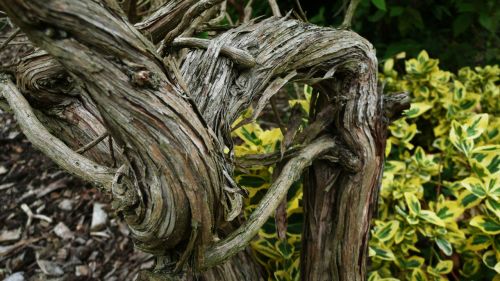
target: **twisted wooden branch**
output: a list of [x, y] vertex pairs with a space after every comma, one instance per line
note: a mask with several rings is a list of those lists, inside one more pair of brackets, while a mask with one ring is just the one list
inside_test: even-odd
[[205, 263], [203, 267], [210, 267], [222, 262], [243, 249], [258, 232], [286, 195], [288, 190], [293, 183], [298, 180], [305, 169], [317, 158], [336, 147], [335, 141], [330, 137], [322, 137], [304, 148], [296, 157], [290, 159], [285, 165], [279, 175], [269, 188], [257, 207], [252, 213], [246, 222], [224, 239], [217, 242], [209, 248], [205, 254]]
[[68, 147], [60, 140], [47, 131], [45, 127], [36, 117], [29, 104], [16, 87], [7, 77], [0, 77], [0, 91], [9, 104], [23, 132], [31, 143], [40, 150], [57, 164], [68, 171], [90, 182], [96, 182], [106, 190], [110, 191], [113, 178], [115, 173], [114, 169], [102, 166], [80, 155]]

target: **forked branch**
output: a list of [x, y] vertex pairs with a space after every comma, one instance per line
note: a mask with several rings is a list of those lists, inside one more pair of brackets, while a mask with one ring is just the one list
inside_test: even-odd
[[208, 249], [205, 255], [205, 262], [204, 267], [208, 268], [222, 262], [243, 249], [255, 236], [286, 195], [289, 188], [302, 174], [305, 168], [309, 167], [314, 160], [336, 147], [336, 143], [333, 138], [326, 136], [318, 139], [306, 147], [295, 157], [289, 160], [283, 168], [281, 173], [269, 188], [257, 207], [246, 222], [226, 238], [216, 243]]
[[98, 164], [86, 158], [74, 151], [60, 140], [47, 131], [45, 127], [36, 117], [28, 102], [19, 91], [15, 85], [7, 77], [0, 77], [0, 90], [15, 115], [18, 122], [27, 138], [39, 149], [61, 167], [78, 176], [90, 182], [97, 182], [107, 190], [110, 191], [111, 184], [115, 173], [113, 169]]

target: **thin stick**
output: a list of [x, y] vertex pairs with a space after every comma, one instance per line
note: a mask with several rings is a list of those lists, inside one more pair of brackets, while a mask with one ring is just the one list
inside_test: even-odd
[[115, 170], [101, 165], [75, 152], [60, 140], [49, 132], [41, 122], [36, 117], [30, 105], [14, 84], [7, 77], [0, 77], [0, 90], [13, 112], [23, 132], [26, 136], [39, 150], [50, 158], [58, 165], [72, 173], [90, 182], [96, 182], [102, 185], [105, 189], [110, 190]]
[[277, 17], [282, 17], [282, 15], [280, 11], [279, 7], [275, 0], [268, 0], [268, 2], [271, 8], [273, 15]]
[[128, 18], [131, 23], [135, 23], [137, 20], [137, 0], [127, 0], [125, 3], [124, 7], [126, 11], [127, 15]]
[[336, 147], [335, 140], [328, 136], [324, 136], [313, 142], [302, 150], [299, 155], [289, 160], [280, 174], [269, 188], [257, 207], [246, 222], [226, 238], [216, 243], [206, 251], [204, 261], [206, 262], [202, 267], [207, 268], [220, 263], [240, 251], [253, 239], [260, 229], [285, 197], [289, 188], [295, 181], [299, 179], [304, 169], [311, 165], [312, 161], [317, 158]]
[[352, 19], [354, 15], [356, 9], [360, 1], [361, 0], [351, 0], [347, 9], [343, 22], [340, 27], [340, 28], [344, 29], [348, 29], [351, 27]]
[[7, 46], [10, 41], [11, 41], [20, 33], [21, 29], [19, 28], [17, 28], [0, 46], [0, 50], [1, 50]]
[[244, 13], [243, 22], [245, 23], [249, 22], [252, 16], [253, 8], [252, 9], [253, 0], [249, 0], [249, 1], [245, 7], [244, 9]]
[[199, 1], [186, 11], [180, 23], [172, 30], [166, 35], [164, 39], [160, 48], [160, 55], [163, 57], [167, 54], [168, 48], [175, 38], [179, 35], [192, 23], [193, 19], [198, 17], [205, 11], [217, 4], [218, 4], [224, 0], [203, 0]]
[[299, 0], [295, 0], [295, 3], [298, 9], [298, 13], [306, 23], [307, 21], [308, 23], [307, 16], [302, 8], [302, 7]]
[[96, 145], [100, 142], [106, 137], [109, 135], [107, 134], [109, 133], [105, 132], [104, 133], [100, 135], [95, 139], [77, 150], [76, 151], [77, 153], [82, 154], [90, 149]]
[[275, 96], [272, 96], [270, 99], [270, 103], [274, 114], [275, 116], [280, 129], [284, 137], [286, 130], [284, 123], [283, 123], [278, 110], [277, 107]]
[[[222, 46], [220, 52], [223, 55], [229, 58], [235, 62], [235, 63], [244, 68], [250, 68], [256, 65], [255, 60], [252, 55], [248, 52], [234, 47], [228, 46]], [[178, 47], [182, 48], [183, 47], [200, 48], [207, 49], [211, 41], [207, 39], [195, 38], [176, 38], [172, 43], [172, 47]]]

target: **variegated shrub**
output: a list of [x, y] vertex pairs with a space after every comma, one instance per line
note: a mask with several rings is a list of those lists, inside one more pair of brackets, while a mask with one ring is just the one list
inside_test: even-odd
[[[409, 59], [403, 63], [404, 53], [384, 62], [380, 78], [387, 92], [409, 91], [412, 95], [412, 105], [403, 118], [391, 124], [386, 153], [387, 158], [379, 200], [378, 216], [374, 221], [370, 240], [371, 272], [368, 280], [500, 280], [500, 89], [498, 84], [500, 72], [499, 66], [463, 68], [456, 74], [438, 69], [438, 60], [430, 59], [424, 50], [416, 59]], [[269, 271], [270, 280], [299, 280], [299, 266], [301, 222], [301, 186], [298, 182], [289, 192], [287, 206], [288, 228], [286, 242], [277, 238], [274, 219], [270, 219], [252, 245], [256, 257]], [[242, 127], [235, 131], [235, 137], [242, 139], [235, 149], [236, 156], [278, 151], [283, 137], [279, 129], [264, 130], [257, 124], [253, 123]], [[250, 195], [247, 202], [247, 215], [265, 192], [271, 180], [273, 167], [263, 166], [255, 166], [237, 171], [238, 184], [247, 187]], [[304, 99], [291, 100], [289, 104], [300, 104], [307, 113], [312, 87], [305, 86]], [[395, 71], [397, 67], [404, 69], [405, 75]]]

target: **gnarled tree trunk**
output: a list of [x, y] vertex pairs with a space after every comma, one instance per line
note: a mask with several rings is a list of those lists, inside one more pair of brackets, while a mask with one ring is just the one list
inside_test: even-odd
[[[0, 0], [3, 9], [39, 50], [22, 59], [15, 72], [17, 87], [4, 76], [2, 84], [2, 94], [14, 112], [29, 139], [62, 167], [88, 180], [94, 181], [113, 196], [113, 207], [128, 222], [136, 247], [156, 255], [158, 273], [142, 276], [151, 279], [187, 280], [199, 274], [204, 280], [262, 280], [262, 271], [244, 249], [285, 196], [289, 187], [312, 164], [307, 176], [302, 268], [303, 280], [364, 280], [368, 232], [382, 169], [385, 134], [383, 99], [376, 86], [377, 63], [372, 45], [352, 31], [320, 27], [284, 17], [243, 24], [209, 40], [178, 37], [187, 29], [192, 18], [211, 16], [214, 6], [223, 1], [168, 1], [154, 14], [133, 26], [113, 0]], [[311, 122], [317, 125], [302, 142], [296, 156], [283, 160], [281, 171], [258, 207], [246, 222], [239, 221], [244, 191], [232, 180], [233, 166], [232, 153], [224, 154], [224, 148], [232, 149], [231, 125], [248, 106], [256, 101], [261, 106], [288, 81], [300, 81], [314, 85], [321, 92], [312, 105]], [[178, 69], [176, 63], [177, 49], [190, 48]], [[79, 154], [75, 150], [96, 139], [95, 144]], [[331, 114], [324, 116], [325, 109], [333, 109]]]

